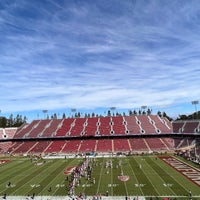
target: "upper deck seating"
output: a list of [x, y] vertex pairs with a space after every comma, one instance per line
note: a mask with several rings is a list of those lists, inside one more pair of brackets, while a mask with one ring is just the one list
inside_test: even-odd
[[96, 117], [92, 117], [94, 118], [88, 118], [86, 122], [85, 131], [84, 129], [85, 133], [85, 136], [95, 136], [95, 135], [97, 131], [97, 126], [98, 118]]
[[117, 134], [121, 135], [126, 134], [126, 130], [123, 118], [122, 116], [115, 116], [117, 117], [112, 117], [111, 120], [112, 120], [112, 124], [113, 130], [115, 135], [119, 135]]
[[18, 129], [15, 135], [14, 134], [14, 138], [23, 138], [27, 136], [25, 135], [28, 135], [31, 130], [36, 126], [37, 126], [40, 121], [41, 120], [35, 120], [33, 121], [29, 124], [25, 124], [22, 128]]
[[32, 138], [36, 138], [41, 136], [43, 131], [44, 131], [46, 127], [48, 127], [49, 122], [50, 124], [50, 120], [40, 120], [38, 124], [33, 127], [27, 135], [26, 137]]
[[96, 133], [96, 135], [100, 135], [101, 136], [106, 135], [108, 136], [114, 133], [111, 132], [111, 118], [109, 117], [100, 117], [98, 123], [97, 122], [98, 129], [98, 133]]
[[199, 128], [199, 121], [189, 121], [185, 122], [185, 124], [182, 128], [181, 132], [184, 133], [198, 133], [200, 131]]
[[0, 128], [0, 139], [12, 139], [14, 136], [17, 130], [17, 128]]
[[125, 119], [124, 123], [127, 123], [127, 133], [132, 135], [133, 134], [141, 134], [141, 131], [139, 125], [136, 121], [136, 116], [124, 116], [124, 120]]
[[49, 126], [46, 127], [44, 131], [43, 131], [41, 136], [39, 137], [53, 137], [56, 133], [57, 130], [61, 125], [62, 120], [60, 119], [53, 119], [49, 122]]
[[161, 119], [166, 126], [171, 130], [172, 130], [172, 122], [170, 121], [165, 117], [161, 117]]
[[178, 122], [173, 122], [172, 124], [174, 134], [175, 133], [181, 133], [185, 124], [185, 122], [181, 121], [176, 121]]
[[58, 137], [64, 136], [63, 137], [68, 135], [73, 123], [74, 123], [74, 120], [76, 119], [70, 118], [68, 119], [64, 119], [62, 122], [62, 123], [61, 127], [57, 129], [56, 134], [57, 138]]
[[154, 134], [156, 133], [156, 129], [154, 125], [155, 124], [152, 124], [147, 115], [138, 115], [137, 118], [139, 121], [141, 128], [142, 131], [143, 129], [143, 133], [148, 134]]
[[84, 135], [84, 131], [85, 127], [86, 118], [76, 118], [73, 123], [73, 127], [72, 125], [70, 132], [69, 130], [69, 134], [71, 137], [76, 136], [80, 136]]
[[157, 133], [172, 133], [172, 125], [169, 126], [167, 123], [168, 122], [163, 121], [163, 120], [160, 116], [156, 115], [150, 115], [148, 116], [150, 120], [150, 122], [151, 120], [153, 124], [154, 122], [157, 129], [156, 130]]

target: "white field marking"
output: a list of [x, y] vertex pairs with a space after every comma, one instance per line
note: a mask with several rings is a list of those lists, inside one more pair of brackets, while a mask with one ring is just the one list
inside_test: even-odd
[[[79, 159], [75, 158], [72, 160], [71, 161], [69, 164], [68, 163], [68, 167], [70, 163], [70, 166], [73, 166], [73, 162], [74, 161], [77, 161], [77, 160], [80, 161], [84, 160], [79, 158], [77, 158]], [[54, 196], [54, 195], [57, 191], [59, 188], [55, 189], [55, 192], [52, 193], [52, 196]], [[51, 182], [56, 179], [57, 176], [59, 176], [59, 174], [51, 181]], [[67, 189], [66, 191], [67, 196], [68, 194]], [[48, 189], [50, 184], [50, 182], [48, 185]], [[76, 162], [75, 163], [74, 165], [75, 165], [78, 166], [78, 165], [76, 165], [76, 163]], [[64, 180], [63, 182], [65, 182]], [[46, 186], [46, 188], [47, 188], [47, 187]], [[85, 189], [84, 190], [85, 192]]]
[[[177, 182], [173, 177], [174, 176], [169, 175], [171, 174], [167, 172], [169, 171], [164, 170], [166, 169], [164, 167], [163, 169], [166, 173], [167, 174], [176, 182], [183, 187], [186, 191], [187, 193], [188, 189], [183, 186], [182, 183]], [[163, 161], [165, 164], [175, 171], [176, 171], [173, 167], [169, 165], [164, 161]], [[177, 173], [181, 174], [178, 172], [177, 172]], [[172, 157], [173, 157], [173, 156], [172, 155]], [[182, 174], [182, 176], [183, 176], [183, 175]]]
[[[50, 186], [51, 182], [53, 182], [53, 180], [55, 180], [60, 174], [61, 173], [63, 173], [63, 171], [59, 173], [58, 172], [58, 175], [53, 179], [52, 180], [47, 186], [46, 184], [46, 186], [41, 192], [41, 194], [43, 190], [46, 189], [47, 190]], [[67, 163], [69, 167], [69, 165], [70, 163], [70, 166], [73, 166], [73, 161], [77, 161], [76, 160], [76, 158], [72, 159], [74, 160], [70, 160], [72, 161], [69, 163]], [[54, 195], [57, 191], [59, 188], [55, 189], [55, 191], [50, 195], [54, 196]], [[68, 194], [67, 191], [66, 194]], [[75, 163], [76, 165], [76, 162]], [[64, 177], [63, 176], [63, 178], [64, 178]]]
[[[86, 180], [85, 184], [81, 185], [83, 184], [80, 184], [81, 187], [83, 187], [82, 193], [83, 192], [84, 193], [86, 188], [88, 187], [92, 187], [92, 185], [93, 184], [87, 183], [92, 181], [87, 179], [87, 182]], [[79, 158], [79, 160], [80, 160], [80, 159]], [[84, 188], [83, 186], [84, 185]], [[76, 191], [75, 190], [75, 192], [76, 192]]]
[[[36, 179], [34, 178], [41, 175], [40, 174], [39, 172], [36, 176], [33, 176], [35, 177], [31, 179], [27, 182], [22, 185], [16, 190], [15, 190], [13, 194], [15, 194], [18, 190], [22, 189], [20, 188], [22, 187], [28, 183], [32, 182], [32, 179]], [[52, 168], [50, 167], [54, 168], [53, 167], [51, 167], [55, 165], [50, 165], [49, 168]], [[25, 191], [28, 193], [30, 191]], [[36, 170], [38, 169], [37, 167]], [[54, 164], [55, 164], [55, 163], [54, 162]]]
[[58, 184], [54, 187], [58, 188], [62, 188], [65, 187], [65, 184]]
[[[26, 175], [21, 175], [23, 176], [19, 175], [21, 176], [18, 175], [13, 178], [15, 179], [10, 181], [16, 182], [16, 186], [18, 182], [22, 180], [25, 176]], [[27, 182], [21, 186], [12, 193], [15, 194], [15, 192], [19, 190], [23, 185], [27, 184]], [[26, 174], [28, 170], [28, 173], [31, 169], [30, 167], [27, 171], [26, 169]], [[2, 193], [6, 191], [6, 189], [1, 191]], [[14, 180], [18, 177], [17, 181]], [[20, 177], [22, 178], [20, 180], [19, 176]], [[28, 174], [30, 174], [29, 172]]]
[[[138, 180], [131, 165], [129, 159], [128, 161], [129, 165], [131, 169], [132, 173], [134, 176], [137, 183], [139, 184]], [[140, 189], [140, 190], [142, 194], [143, 196], [144, 194], [141, 188]], [[133, 157], [133, 159], [134, 159], [134, 158]]]
[[17, 185], [14, 184], [9, 185], [11, 186], [6, 185], [6, 188], [13, 188]]
[[104, 173], [102, 173], [105, 162], [105, 161], [104, 157], [103, 160], [100, 172], [100, 177], [98, 182], [97, 193], [96, 191], [97, 195], [99, 193], [100, 183], [102, 178], [102, 174]]
[[85, 187], [83, 188], [87, 187], [91, 187], [93, 185], [91, 184], [86, 184], [88, 183], [84, 184], [80, 187]]
[[108, 187], [116, 187], [120, 184], [108, 184]]
[[[36, 196], [35, 195], [34, 200], [72, 200], [72, 197], [68, 196]], [[165, 198], [166, 196], [167, 195], [163, 196], [141, 196], [131, 195], [131, 197], [139, 198], [137, 199], [140, 200], [145, 200], [145, 198], [149, 198], [152, 197], [153, 199], [157, 197], [160, 198]], [[104, 197], [101, 199], [106, 200], [124, 200], [124, 196], [110, 196], [108, 197]], [[24, 200], [28, 197], [26, 196], [7, 196], [7, 199], [12, 200]], [[171, 198], [176, 198], [185, 200], [188, 199], [188, 196], [167, 196]], [[93, 199], [94, 196], [87, 196], [87, 200], [89, 199]], [[192, 196], [197, 199], [198, 198], [199, 200], [200, 196], [199, 195], [197, 196]]]
[[[22, 166], [17, 164], [12, 167], [16, 169], [21, 169], [19, 168]], [[0, 187], [2, 185], [6, 185], [7, 181], [5, 182], [0, 183]], [[15, 178], [18, 177], [23, 177], [25, 176], [16, 175]], [[30, 163], [28, 166], [32, 166]], [[5, 168], [5, 170], [6, 170], [6, 169]]]
[[[158, 176], [156, 177], [158, 177], [163, 181], [163, 185], [165, 182], [161, 176], [159, 176], [159, 175], [146, 161], [146, 165], [147, 165], [152, 168], [152, 169]], [[170, 188], [169, 188], [174, 195], [176, 195], [176, 193]], [[160, 168], [160, 165], [159, 166]]]
[[172, 187], [174, 185], [170, 183], [163, 183], [163, 186], [166, 187]]
[[40, 184], [31, 184], [30, 186], [31, 188], [35, 188], [40, 187]]
[[[153, 187], [157, 194], [159, 194], [159, 193], [154, 184], [152, 183], [150, 179], [146, 174], [144, 170], [142, 170], [146, 177], [149, 181]], [[137, 161], [137, 159], [134, 160], [137, 162], [138, 166], [139, 165]]]
[[[126, 194], [128, 197], [128, 192], [125, 180], [124, 182], [125, 190], [126, 190]], [[121, 168], [121, 172], [122, 170], [122, 165], [124, 164], [121, 164], [120, 166]], [[123, 160], [125, 160], [124, 158]], [[128, 159], [127, 158], [127, 160], [128, 160]]]
[[[86, 184], [81, 185], [80, 183], [81, 187], [83, 187], [82, 193], [83, 192], [84, 193], [86, 188], [89, 187], [91, 187], [93, 185], [87, 182], [91, 181], [87, 179], [85, 183]], [[85, 185], [85, 187], [82, 186]], [[75, 190], [75, 192], [76, 192], [76, 191]]]
[[[53, 165], [51, 165], [47, 168], [54, 168], [54, 164], [57, 164], [55, 163], [57, 162], [53, 163]], [[33, 178], [34, 180], [36, 176], [37, 177], [41, 176], [41, 174], [39, 173]], [[27, 182], [32, 182], [32, 178], [30, 181]], [[26, 192], [28, 193], [30, 191], [32, 191], [30, 190], [28, 191]], [[43, 180], [46, 178], [42, 179]], [[40, 181], [41, 181], [41, 180], [40, 179]], [[42, 190], [43, 192], [43, 189]]]
[[[47, 186], [46, 184], [46, 188], [45, 186], [42, 191], [40, 192], [41, 194], [44, 190], [44, 189], [47, 190], [48, 190], [49, 186], [50, 187], [52, 181], [53, 183], [53, 180], [54, 180], [61, 174], [59, 173], [58, 172], [57, 176], [54, 177], [54, 179], [52, 179], [52, 180]], [[56, 184], [55, 188], [56, 188], [55, 191], [50, 195], [54, 196], [52, 195], [55, 194], [58, 189], [62, 187], [56, 187], [58, 185], [64, 187], [65, 187], [65, 184]], [[62, 172], [61, 171], [61, 173], [62, 173]], [[67, 195], [67, 192], [66, 193]]]
[[135, 187], [143, 187], [147, 184], [138, 183], [140, 184], [135, 184]]
[[[111, 179], [111, 184], [113, 184], [113, 158], [112, 157], [110, 158], [112, 161], [112, 165], [110, 166], [111, 170], [111, 177], [110, 175]], [[113, 195], [113, 187], [111, 187], [111, 195]]]
[[[48, 188], [53, 184], [51, 184], [60, 174], [60, 173], [63, 173], [63, 171], [62, 170], [59, 174], [58, 172], [57, 176], [54, 177], [49, 184], [45, 185], [47, 186], [43, 188], [43, 190], [39, 193], [41, 193], [45, 190], [44, 189], [46, 190], [48, 190]], [[56, 190], [55, 188], [55, 191], [51, 194], [52, 196], [56, 193], [59, 188], [58, 186]], [[69, 164], [73, 162], [72, 160], [70, 163], [67, 164]], [[64, 176], [63, 177], [64, 179]], [[57, 183], [57, 185], [58, 185], [58, 184]], [[67, 192], [66, 193], [67, 195]]]
[[200, 186], [200, 178], [199, 180], [200, 171], [198, 169], [194, 168], [190, 165], [186, 163], [183, 161], [177, 159], [173, 157], [172, 156], [172, 160], [170, 159], [161, 159], [163, 160], [169, 165], [174, 168], [180, 173], [186, 177], [191, 181], [195, 183], [196, 185]]
[[[81, 185], [80, 183], [81, 187], [83, 187], [83, 188], [82, 192], [84, 193], [86, 188], [88, 187], [92, 187], [92, 184], [87, 182], [89, 182], [92, 181], [87, 179], [88, 180], [84, 183], [86, 184]], [[85, 186], [83, 186], [83, 185], [84, 185]], [[75, 190], [75, 192], [76, 192], [76, 191]]]
[[191, 166], [189, 167], [194, 168], [198, 171], [199, 171], [199, 168], [196, 167], [191, 165], [188, 163], [174, 156], [170, 156], [173, 158], [180, 161], [181, 162], [185, 164]]

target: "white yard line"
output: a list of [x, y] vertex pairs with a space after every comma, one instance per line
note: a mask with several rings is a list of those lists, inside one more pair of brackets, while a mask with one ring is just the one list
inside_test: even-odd
[[[66, 196], [51, 196], [53, 197], [47, 196], [35, 196], [34, 200], [72, 200], [72, 197]], [[100, 199], [105, 200], [124, 200], [124, 196], [112, 196], [106, 197], [104, 196]], [[25, 196], [7, 196], [6, 200], [25, 200], [28, 198]], [[138, 196], [137, 199], [140, 200], [145, 200], [145, 198], [148, 198], [153, 197], [154, 200], [154, 197], [163, 198], [167, 196]], [[170, 196], [170, 198], [176, 198], [186, 200], [186, 197], [184, 196]], [[93, 199], [93, 196], [87, 196], [87, 198], [83, 200], [89, 200]], [[193, 200], [195, 197], [195, 200], [199, 200], [200, 196], [193, 196]], [[31, 198], [28, 199], [31, 200]], [[135, 196], [130, 196], [133, 197]]]
[[111, 158], [112, 162], [111, 173], [111, 187], [112, 185], [111, 190], [111, 195], [113, 195], [113, 169], [112, 171], [113, 167], [113, 158]]
[[[42, 189], [40, 193], [41, 193], [42, 196], [42, 192], [46, 189], [47, 191], [51, 186], [51, 184], [60, 174], [61, 173], [57, 174], [58, 175], [53, 178], [55, 179], [52, 179], [52, 181], [44, 187]], [[54, 196], [52, 195], [56, 193], [55, 192], [60, 188], [58, 188], [54, 190], [56, 191], [54, 192], [49, 196]], [[66, 191], [66, 193], [67, 193], [67, 192]]]
[[[170, 169], [172, 169], [183, 176], [184, 175], [179, 172], [175, 170], [177, 169], [175, 169], [170, 165], [169, 165], [165, 162], [163, 160], [164, 163], [170, 167], [172, 168]], [[163, 169], [166, 173], [167, 174], [174, 180], [175, 180], [176, 183], [177, 181], [172, 177], [174, 176], [172, 176], [164, 169]], [[185, 185], [183, 185], [183, 184], [178, 182], [179, 185], [180, 185], [187, 191], [189, 190], [183, 186]], [[173, 157], [172, 155], [172, 157], [176, 159], [176, 157]], [[189, 179], [188, 181], [190, 181]], [[180, 159], [180, 161], [181, 161], [181, 160]], [[186, 162], [186, 164], [187, 164], [187, 163]], [[187, 178], [186, 177], [186, 179], [187, 179]]]
[[[128, 192], [125, 180], [124, 182], [125, 190], [126, 190], [126, 194], [128, 197]], [[121, 166], [121, 171], [123, 171], [122, 168], [122, 163], [121, 165], [120, 168]], [[123, 162], [125, 160], [126, 162], [126, 159], [123, 159]]]
[[[23, 186], [28, 184], [28, 183], [32, 181], [32, 179], [30, 179], [30, 180], [22, 185], [16, 190], [15, 190], [13, 194], [14, 194], [20, 189], [22, 188], [20, 187], [24, 187]], [[41, 175], [40, 174], [39, 172], [35, 177], [34, 175], [34, 178]], [[54, 166], [52, 165], [48, 166], [50, 167]], [[29, 189], [32, 190], [34, 188]], [[55, 162], [55, 164], [56, 164], [56, 163]], [[39, 184], [39, 183], [38, 182], [38, 184]], [[27, 192], [28, 194], [28, 191]]]
[[[144, 173], [146, 177], [149, 181], [157, 193], [159, 195], [160, 195], [158, 191], [155, 186], [146, 174], [144, 170], [143, 173]], [[135, 160], [138, 164], [137, 159], [135, 159]], [[151, 195], [154, 196], [156, 195]]]
[[[50, 183], [53, 182], [57, 178], [57, 176], [59, 176], [60, 174], [59, 172], [58, 175], [56, 176], [46, 187], [42, 189], [42, 191], [40, 193], [42, 193], [43, 190], [44, 190], [45, 188], [49, 188], [50, 187]], [[55, 191], [51, 194], [51, 196], [55, 196], [53, 194], [55, 194], [57, 190], [60, 188], [58, 187], [57, 189], [55, 189]], [[66, 167], [70, 165], [70, 163], [72, 163], [74, 160], [71, 160], [71, 162], [70, 163], [66, 163], [67, 165]], [[67, 194], [67, 195], [69, 195]], [[63, 181], [64, 182], [64, 181]], [[66, 192], [67, 193], [67, 192]]]
[[102, 166], [100, 172], [100, 177], [98, 182], [97, 193], [98, 194], [99, 193], [100, 183], [102, 178], [102, 174], [104, 173], [102, 173], [105, 160], [104, 162], [104, 157], [103, 159]]
[[[163, 182], [164, 183], [165, 183], [163, 178], [150, 166], [152, 165], [149, 165], [146, 161], [145, 159], [146, 166], [147, 165], [158, 175], [157, 178], [159, 177]], [[168, 186], [169, 191], [170, 189], [174, 195], [176, 195], [173, 190], [169, 187]]]
[[[129, 160], [128, 158], [128, 162], [130, 166], [132, 173], [134, 176], [137, 183], [139, 184], [139, 182], [137, 178], [131, 165]], [[144, 194], [142, 190], [140, 186], [139, 188], [141, 192], [143, 196]]]

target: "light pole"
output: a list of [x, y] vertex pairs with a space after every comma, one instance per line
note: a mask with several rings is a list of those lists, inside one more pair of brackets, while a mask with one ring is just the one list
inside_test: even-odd
[[199, 101], [197, 100], [195, 100], [191, 102], [193, 106], [194, 104], [195, 108], [195, 112], [197, 116], [198, 119], [197, 110], [197, 104], [199, 104]]
[[141, 110], [143, 110], [142, 113], [142, 115], [144, 111], [145, 113], [145, 109], [148, 107], [146, 105], [142, 105], [144, 106], [141, 106]]
[[44, 116], [44, 120], [45, 118], [45, 116], [48, 111], [49, 110], [43, 110]]
[[[76, 108], [72, 108], [71, 111], [73, 113], [76, 113], [77, 109]], [[74, 117], [76, 117], [72, 115], [74, 114], [72, 114], [71, 118], [72, 116]]]
[[116, 107], [110, 107], [110, 109], [113, 113], [111, 114], [114, 114], [114, 112], [116, 109]]

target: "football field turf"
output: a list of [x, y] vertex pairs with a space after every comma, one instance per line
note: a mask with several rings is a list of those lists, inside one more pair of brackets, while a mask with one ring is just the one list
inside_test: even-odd
[[[108, 197], [117, 196], [122, 198], [131, 197], [132, 200], [135, 197], [143, 197], [146, 199], [164, 199], [164, 197], [169, 197], [172, 199], [190, 199], [190, 192], [191, 190], [192, 199], [200, 199], [200, 186], [197, 184], [200, 182], [199, 169], [195, 169], [197, 172], [197, 177], [193, 180], [189, 179], [184, 173], [184, 175], [178, 170], [176, 168], [165, 161], [164, 157], [150, 156], [129, 156], [127, 157], [115, 157], [89, 158], [89, 166], [92, 167], [92, 172], [90, 177], [86, 176], [81, 176], [80, 182], [76, 182], [74, 189], [74, 195], [84, 194], [87, 196], [101, 195], [103, 199], [108, 194]], [[47, 196], [51, 197], [68, 196], [70, 182], [71, 178], [70, 174], [75, 167], [81, 165], [86, 158], [39, 159], [36, 163], [32, 161], [28, 158], [1, 158], [0, 171], [0, 199], [5, 195], [9, 200], [9, 196], [22, 196], [26, 197], [34, 195], [36, 197], [34, 198]], [[186, 171], [194, 171], [192, 165], [190, 169]], [[172, 157], [165, 157], [169, 159], [169, 162]], [[173, 159], [179, 160], [177, 157]]]

